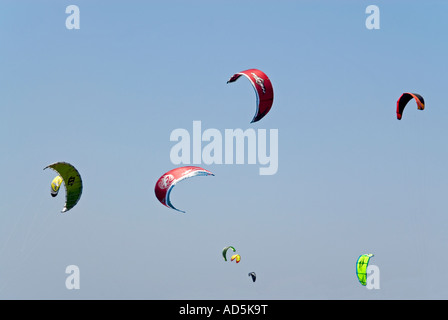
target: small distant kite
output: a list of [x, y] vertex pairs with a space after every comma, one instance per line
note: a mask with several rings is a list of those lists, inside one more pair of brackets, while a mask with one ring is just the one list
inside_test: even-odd
[[266, 74], [260, 70], [256, 69], [250, 69], [234, 74], [226, 83], [231, 83], [236, 81], [240, 76], [244, 76], [249, 79], [255, 91], [256, 95], [256, 112], [251, 122], [252, 123], [256, 122], [262, 119], [270, 110], [272, 106], [273, 102], [273, 96], [274, 96], [272, 83]]
[[49, 165], [43, 169], [51, 168], [59, 174], [53, 180], [51, 184], [50, 194], [54, 197], [57, 196], [61, 185], [64, 184], [66, 193], [66, 201], [64, 206], [61, 212], [66, 212], [74, 207], [78, 202], [80, 198], [82, 193], [83, 185], [81, 177], [79, 173], [76, 168], [72, 165], [66, 162], [58, 162]]
[[255, 272], [251, 272], [247, 275], [250, 276], [252, 279], [254, 283], [256, 280], [256, 273]]
[[223, 248], [222, 254], [225, 261], [227, 261], [227, 259], [226, 254], [229, 249], [232, 249], [234, 253], [237, 250], [232, 246], [227, 246]]
[[404, 109], [409, 101], [414, 98], [417, 104], [418, 111], [419, 110], [424, 110], [425, 106], [424, 98], [420, 95], [415, 93], [403, 93], [400, 97], [397, 102], [397, 107], [396, 111], [398, 120], [401, 120]]
[[174, 186], [179, 182], [185, 179], [196, 176], [206, 176], [210, 175], [214, 176], [214, 174], [207, 170], [200, 167], [190, 166], [185, 166], [170, 170], [161, 176], [156, 183], [155, 188], [155, 194], [158, 200], [164, 205], [169, 208], [176, 210], [180, 212], [185, 213], [185, 211], [182, 211], [173, 206], [170, 200], [170, 194]]
[[240, 255], [239, 254], [235, 254], [231, 256], [231, 261], [235, 260], [237, 264], [238, 263], [239, 263], [241, 259]]
[[374, 256], [373, 254], [363, 254], [358, 257], [356, 264], [356, 272], [359, 282], [364, 286], [366, 286], [367, 282], [367, 269], [370, 258]]

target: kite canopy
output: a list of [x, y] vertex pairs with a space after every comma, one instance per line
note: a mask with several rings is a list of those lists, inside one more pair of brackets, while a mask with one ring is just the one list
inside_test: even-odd
[[234, 253], [237, 250], [232, 246], [227, 246], [226, 248], [225, 246], [222, 252], [222, 256], [223, 255], [225, 261], [227, 261], [226, 254], [229, 249], [232, 249]]
[[256, 280], [256, 273], [255, 272], [251, 272], [247, 275], [250, 276], [252, 279], [254, 283]]
[[239, 263], [241, 259], [240, 255], [239, 254], [235, 254], [231, 256], [231, 261], [236, 260], [236, 263]]
[[[64, 206], [61, 212], [66, 212], [74, 207], [78, 202], [81, 196], [83, 187], [82, 180], [80, 175], [76, 168], [72, 165], [66, 162], [56, 162], [45, 167], [44, 170], [48, 168], [52, 169], [58, 173], [63, 182], [65, 187], [66, 201]], [[58, 177], [52, 180], [51, 192], [52, 196], [56, 196], [59, 191], [60, 185], [60, 181]]]
[[363, 254], [358, 257], [358, 259], [356, 263], [356, 273], [359, 281], [364, 287], [367, 283], [367, 269], [370, 258], [374, 256], [373, 254]]
[[414, 98], [416, 101], [418, 110], [424, 110], [425, 104], [423, 97], [421, 95], [414, 93], [403, 93], [400, 97], [397, 102], [397, 109], [396, 111], [398, 120], [401, 120], [404, 109], [409, 101]]
[[273, 102], [273, 96], [274, 96], [272, 83], [266, 74], [260, 70], [256, 69], [250, 69], [234, 74], [226, 83], [231, 83], [236, 81], [240, 76], [244, 76], [249, 79], [255, 91], [256, 95], [256, 112], [251, 122], [252, 123], [256, 122], [262, 119], [270, 110], [272, 106]]
[[185, 179], [196, 176], [206, 176], [210, 175], [214, 176], [214, 174], [207, 170], [200, 167], [190, 166], [185, 166], [170, 170], [161, 176], [156, 183], [155, 188], [155, 194], [158, 200], [164, 205], [172, 209], [176, 210], [180, 212], [185, 213], [185, 212], [178, 209], [173, 206], [170, 200], [170, 194], [175, 184]]

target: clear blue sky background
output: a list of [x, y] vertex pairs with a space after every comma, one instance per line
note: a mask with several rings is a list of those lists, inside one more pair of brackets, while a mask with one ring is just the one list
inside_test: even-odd
[[[446, 15], [448, 4], [444, 1], [1, 1], [0, 6], [0, 171], [0, 299], [447, 299], [447, 211], [446, 194], [448, 177], [446, 144], [448, 112], [446, 106], [447, 61], [448, 51]], [[259, 165], [202, 165], [216, 176], [191, 178], [178, 184], [172, 191], [172, 203], [187, 212], [182, 215], [159, 204], [154, 194], [155, 181], [165, 172], [177, 166], [170, 162], [170, 133], [177, 128], [192, 130], [193, 120], [201, 120], [203, 129], [279, 129], [279, 170], [274, 176], [259, 176]], [[55, 173], [42, 168], [59, 160], [75, 164], [84, 180], [84, 190], [78, 206], [62, 215], [63, 197], [51, 198], [48, 190]], [[275, 91], [274, 104], [270, 113], [258, 123], [250, 124], [255, 111], [255, 96], [249, 82], [243, 78], [232, 84], [225, 84], [232, 74], [250, 68], [260, 68], [270, 77]], [[380, 269], [380, 290], [369, 290], [359, 284], [355, 274], [355, 261], [361, 253], [375, 253], [372, 263]], [[426, 108], [421, 112], [411, 100], [400, 122], [396, 118], [396, 101], [403, 92], [418, 92], [425, 98]], [[80, 6], [80, 30], [67, 30], [65, 8], [72, 4]], [[380, 8], [380, 30], [367, 30], [365, 8], [372, 3]], [[65, 267], [74, 264], [80, 268], [80, 290], [67, 290]], [[235, 245], [243, 260], [238, 264], [223, 261], [220, 250], [227, 245]], [[254, 284], [247, 275], [253, 270], [259, 276]]]

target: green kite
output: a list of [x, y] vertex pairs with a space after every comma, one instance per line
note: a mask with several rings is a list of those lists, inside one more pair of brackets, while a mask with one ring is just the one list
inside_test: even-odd
[[[83, 187], [82, 180], [80, 175], [76, 168], [72, 165], [68, 163], [64, 162], [59, 162], [48, 165], [45, 169], [50, 168], [57, 172], [60, 177], [61, 177], [65, 187], [66, 201], [64, 207], [61, 212], [66, 212], [74, 207], [78, 202], [81, 196]], [[55, 186], [54, 183], [58, 178], [57, 176], [52, 182], [51, 191], [52, 196], [56, 196], [60, 186]]]
[[225, 261], [227, 261], [226, 254], [228, 250], [228, 249], [232, 249], [234, 253], [237, 250], [232, 246], [228, 246], [224, 248], [222, 252], [222, 254], [224, 258]]
[[366, 286], [367, 282], [367, 269], [370, 258], [374, 256], [373, 254], [363, 254], [358, 257], [358, 259], [356, 263], [356, 272], [359, 282], [364, 286]]

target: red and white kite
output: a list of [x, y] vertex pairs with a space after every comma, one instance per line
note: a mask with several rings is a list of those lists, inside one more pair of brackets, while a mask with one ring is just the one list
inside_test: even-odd
[[178, 209], [173, 206], [170, 200], [170, 195], [171, 191], [175, 184], [182, 180], [192, 177], [197, 176], [206, 176], [210, 175], [214, 176], [214, 174], [207, 170], [200, 167], [192, 166], [185, 166], [170, 170], [160, 177], [156, 183], [155, 188], [155, 194], [158, 200], [164, 205], [180, 212], [184, 213], [186, 212]]
[[228, 83], [235, 82], [240, 76], [244, 76], [249, 79], [256, 93], [256, 112], [251, 122], [252, 123], [256, 122], [262, 119], [270, 110], [272, 106], [273, 102], [273, 87], [270, 80], [266, 74], [260, 70], [256, 69], [249, 69], [235, 74], [226, 82]]

